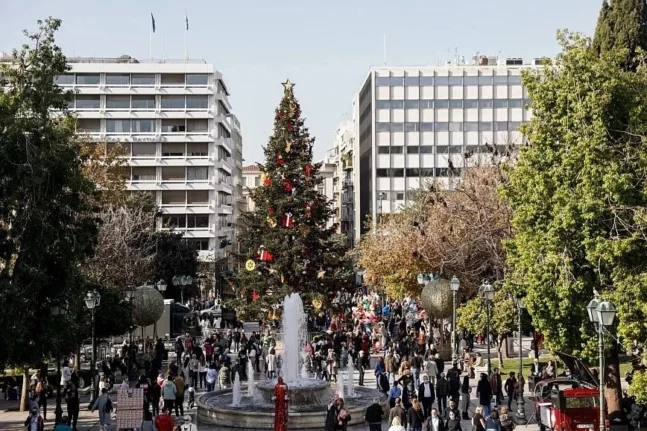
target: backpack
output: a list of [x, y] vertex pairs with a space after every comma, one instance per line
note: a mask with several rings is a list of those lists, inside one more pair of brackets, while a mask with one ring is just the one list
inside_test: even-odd
[[107, 413], [111, 413], [113, 409], [112, 403], [110, 398], [108, 397], [106, 402], [104, 411]]

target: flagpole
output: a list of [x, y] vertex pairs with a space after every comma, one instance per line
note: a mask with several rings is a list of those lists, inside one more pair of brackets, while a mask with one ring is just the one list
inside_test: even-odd
[[165, 60], [165, 45], [164, 32], [162, 29], [162, 62], [166, 61]]
[[152, 61], [153, 57], [153, 32], [152, 25], [149, 29], [149, 50], [150, 58]]

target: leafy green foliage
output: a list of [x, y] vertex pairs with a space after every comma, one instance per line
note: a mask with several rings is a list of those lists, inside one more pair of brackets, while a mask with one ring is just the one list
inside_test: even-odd
[[[517, 307], [513, 297], [509, 291], [505, 288], [496, 290], [491, 308], [491, 316], [490, 327], [492, 331], [498, 334], [507, 334], [517, 329], [518, 325], [518, 318]], [[487, 315], [485, 311], [485, 305], [479, 296], [475, 296], [462, 305], [457, 310], [457, 327], [468, 331], [474, 334], [486, 334], [487, 328]]]
[[647, 6], [644, 0], [615, 0], [610, 4], [605, 0], [602, 6], [598, 20], [592, 46], [599, 55], [621, 49], [627, 49], [625, 53], [628, 64], [632, 66], [637, 53], [638, 49], [647, 50]]
[[606, 299], [612, 300], [618, 309], [618, 330], [627, 344], [637, 340], [642, 343], [647, 338], [645, 304], [647, 288], [645, 282], [647, 247], [646, 217], [647, 195], [647, 158], [644, 141], [647, 131], [647, 72], [642, 65], [634, 73], [625, 69], [626, 50], [606, 53], [600, 58], [591, 47], [590, 40], [578, 35], [560, 33], [562, 53], [541, 71], [524, 74], [524, 83], [532, 101], [533, 119], [523, 130], [530, 144], [521, 149], [517, 166], [509, 172], [510, 181], [501, 189], [513, 212], [514, 237], [507, 243], [508, 282], [516, 294], [525, 294], [528, 309], [538, 330], [543, 333], [548, 348], [582, 355], [590, 360], [596, 357], [594, 328], [587, 318], [585, 306], [597, 290]]
[[[92, 213], [91, 202], [95, 191], [93, 184], [83, 176], [78, 142], [74, 138], [75, 119], [66, 110], [71, 94], [54, 85], [55, 78], [68, 70], [64, 56], [54, 42], [54, 34], [60, 25], [60, 20], [50, 19], [38, 22], [39, 28], [35, 34], [25, 33], [31, 43], [14, 52], [11, 64], [0, 65], [4, 82], [0, 84], [0, 308], [0, 346], [0, 363], [12, 365], [34, 364], [54, 352], [54, 340], [62, 335], [74, 337], [74, 331], [59, 333], [56, 325], [52, 325], [48, 301], [52, 299], [63, 299], [74, 305], [76, 299], [82, 297], [84, 284], [78, 273], [79, 264], [93, 252], [97, 234], [97, 221]], [[63, 114], [54, 114], [55, 109]]]
[[[255, 204], [255, 211], [246, 214], [241, 218], [240, 251], [239, 257], [243, 266], [248, 259], [256, 264], [252, 271], [242, 269], [235, 278], [239, 297], [230, 303], [246, 318], [260, 315], [282, 300], [285, 295], [291, 292], [299, 292], [307, 305], [315, 298], [321, 299], [327, 308], [338, 290], [352, 287], [353, 280], [351, 261], [346, 257], [345, 240], [335, 235], [336, 226], [326, 226], [333, 214], [330, 202], [316, 188], [324, 181], [319, 177], [320, 163], [312, 163], [312, 148], [313, 142], [301, 116], [301, 109], [294, 96], [292, 85], [289, 81], [284, 84], [284, 95], [276, 112], [273, 133], [265, 150], [265, 164], [261, 166], [262, 176], [261, 186], [250, 192]], [[273, 256], [271, 261], [261, 260], [261, 246]]]
[[644, 405], [647, 403], [647, 372], [643, 371], [636, 371], [633, 373], [631, 385], [628, 387], [627, 391], [630, 396], [634, 396], [636, 400], [636, 403]]

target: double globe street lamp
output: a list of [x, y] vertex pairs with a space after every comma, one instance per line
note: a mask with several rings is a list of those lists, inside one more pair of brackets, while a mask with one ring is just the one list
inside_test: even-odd
[[[174, 286], [179, 286], [181, 289], [181, 302], [184, 306], [185, 305], [184, 300], [184, 290], [186, 286], [190, 286], [193, 282], [193, 278], [190, 276], [179, 276], [177, 275], [173, 277], [172, 282]], [[164, 281], [164, 286], [166, 289], [166, 284]], [[158, 290], [159, 288], [159, 283], [158, 285]]]
[[594, 325], [598, 334], [599, 364], [599, 391], [600, 431], [606, 431], [605, 416], [605, 369], [604, 346], [604, 334], [607, 328], [612, 326], [616, 313], [615, 307], [609, 301], [602, 301], [594, 297], [587, 306], [587, 310], [589, 319]]
[[486, 328], [487, 332], [486, 336], [487, 350], [487, 371], [488, 377], [491, 373], [491, 369], [490, 334], [490, 326], [491, 310], [491, 306], [495, 291], [492, 285], [486, 280], [479, 286], [479, 293], [486, 306]]
[[91, 382], [91, 394], [89, 408], [91, 407], [94, 401], [98, 397], [97, 390], [98, 386], [96, 380], [97, 375], [96, 371], [95, 356], [95, 309], [100, 306], [101, 295], [95, 290], [87, 293], [84, 300], [86, 306], [91, 312], [91, 331], [92, 329], [91, 338], [91, 364], [90, 368]]
[[524, 384], [523, 377], [523, 371], [522, 326], [522, 314], [526, 306], [522, 298], [518, 297], [515, 300], [518, 312], [518, 333], [519, 355], [518, 385], [517, 398], [517, 416], [516, 423], [522, 425], [526, 424], [527, 422], [525, 414], [525, 401], [523, 397]]

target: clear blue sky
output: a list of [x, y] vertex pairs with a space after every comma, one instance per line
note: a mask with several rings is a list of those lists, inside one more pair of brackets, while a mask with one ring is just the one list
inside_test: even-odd
[[311, 132], [316, 137], [315, 158], [321, 158], [331, 142], [340, 120], [350, 119], [352, 96], [359, 88], [371, 65], [381, 65], [383, 60], [383, 36], [387, 37], [387, 62], [392, 65], [433, 65], [452, 57], [455, 48], [468, 59], [475, 51], [495, 55], [501, 49], [503, 56], [529, 58], [554, 55], [558, 49], [555, 40], [556, 29], [565, 28], [593, 34], [601, 0], [301, 0], [233, 0], [229, 1], [131, 0], [0, 0], [0, 51], [9, 51], [23, 43], [22, 29], [34, 29], [36, 19], [52, 16], [63, 19], [63, 26], [56, 39], [67, 55], [108, 57], [128, 54], [135, 57], [149, 58], [150, 12], [155, 15], [157, 32], [154, 36], [154, 57], [161, 58], [163, 31], [166, 58], [182, 58], [184, 50], [184, 16], [186, 8], [189, 19], [189, 57], [206, 59], [225, 74], [234, 109], [242, 124], [245, 163], [262, 160], [261, 146], [265, 145], [271, 132], [274, 112], [282, 93], [281, 82], [289, 77], [296, 85], [295, 89]]

